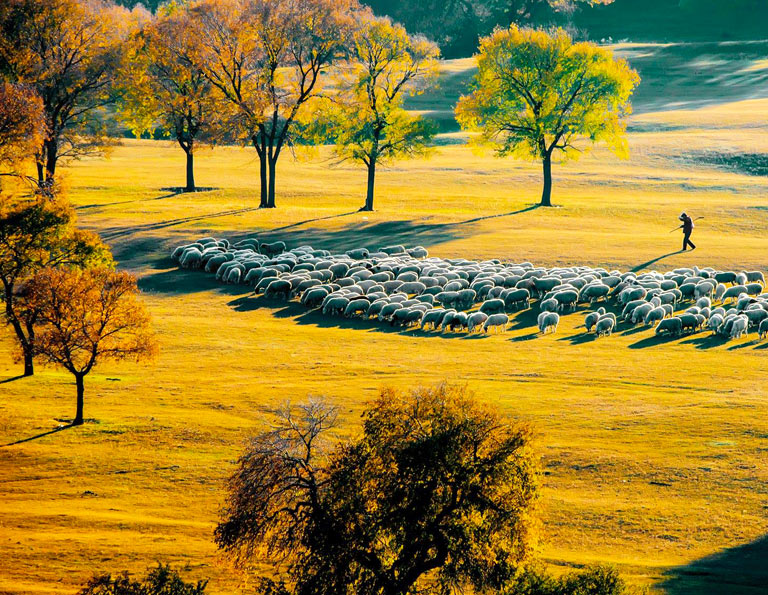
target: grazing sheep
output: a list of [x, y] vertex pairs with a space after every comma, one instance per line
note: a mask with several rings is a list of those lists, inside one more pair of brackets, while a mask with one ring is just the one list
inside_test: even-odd
[[349, 302], [345, 308], [343, 315], [348, 318], [353, 316], [360, 315], [364, 317], [366, 316], [371, 305], [371, 303], [366, 299], [356, 299]]
[[283, 241], [278, 241], [273, 243], [261, 243], [259, 246], [259, 252], [271, 258], [283, 253], [286, 249], [286, 245]]
[[768, 318], [763, 320], [760, 324], [758, 331], [759, 335], [759, 340], [761, 341], [766, 338], [767, 335], [768, 337]]
[[733, 285], [727, 289], [724, 293], [722, 297], [722, 303], [727, 303], [725, 302], [732, 299], [736, 299], [743, 293], [747, 293], [747, 289], [745, 285]]
[[593, 328], [601, 317], [601, 313], [598, 311], [588, 313], [585, 317], [585, 327], [587, 333], [591, 332]]
[[579, 297], [578, 292], [573, 290], [565, 290], [557, 292], [553, 297], [558, 303], [558, 310], [562, 312], [568, 309], [575, 310]]
[[322, 311], [323, 315], [338, 315], [343, 313], [350, 300], [342, 296], [334, 296], [327, 300], [324, 305]]
[[655, 330], [655, 334], [657, 335], [665, 334], [673, 336], [680, 336], [682, 333], [682, 320], [678, 317], [672, 317], [660, 321]]
[[505, 313], [496, 313], [488, 316], [483, 326], [483, 331], [487, 334], [491, 328], [495, 331], [506, 332], [506, 328], [510, 318]]
[[303, 294], [301, 298], [301, 303], [310, 308], [315, 308], [320, 306], [325, 298], [328, 296], [329, 292], [326, 288], [315, 287], [310, 289]]
[[648, 311], [643, 321], [645, 325], [652, 325], [657, 323], [666, 318], [668, 312], [661, 305]]
[[199, 249], [192, 247], [184, 250], [179, 260], [181, 267], [189, 269], [197, 269], [201, 268], [202, 262], [202, 253]]
[[264, 297], [270, 299], [276, 299], [280, 298], [287, 301], [289, 299], [292, 287], [290, 282], [283, 279], [272, 279], [267, 286], [264, 292]]
[[595, 332], [598, 337], [609, 336], [611, 335], [613, 331], [615, 326], [615, 322], [612, 318], [604, 317], [597, 321], [595, 328]]
[[742, 315], [738, 315], [735, 319], [731, 327], [730, 332], [730, 339], [736, 339], [740, 338], [748, 333], [749, 322], [746, 316]]
[[478, 330], [483, 330], [483, 324], [489, 319], [488, 315], [482, 312], [474, 312], [468, 316], [467, 324], [468, 332], [472, 333]]
[[504, 300], [505, 305], [505, 309], [511, 309], [528, 308], [530, 301], [530, 292], [526, 289], [508, 289], [506, 294], [505, 294], [500, 297]]
[[537, 318], [537, 322], [539, 330], [542, 334], [546, 334], [550, 330], [554, 333], [557, 329], [559, 323], [560, 317], [556, 312], [541, 312]]
[[703, 317], [696, 313], [685, 313], [678, 317], [681, 322], [681, 332], [689, 331], [691, 332], [695, 332], [700, 329], [703, 325], [704, 321]]
[[755, 282], [759, 283], [765, 287], [766, 283], [764, 274], [760, 271], [745, 271], [744, 274], [746, 277], [748, 282]]
[[359, 249], [354, 249], [346, 252], [347, 256], [354, 260], [363, 260], [369, 258], [370, 253], [368, 249], [364, 248], [357, 248]]
[[581, 290], [580, 297], [580, 301], [588, 301], [590, 304], [601, 299], [606, 299], [610, 292], [611, 288], [604, 283], [598, 283], [587, 285]]
[[632, 311], [631, 318], [631, 324], [638, 324], [645, 321], [646, 317], [650, 312], [654, 310], [653, 304], [647, 302], [638, 306]]
[[434, 329], [435, 329], [440, 325], [445, 315], [451, 311], [443, 309], [432, 309], [427, 311], [422, 315], [421, 324], [421, 328], [425, 331], [429, 325]]
[[490, 315], [498, 313], [504, 313], [505, 309], [505, 304], [504, 300], [496, 298], [485, 301], [480, 307], [479, 311], [484, 313]]
[[541, 312], [556, 312], [559, 307], [559, 302], [553, 298], [549, 298], [551, 299], [542, 300], [539, 305]]

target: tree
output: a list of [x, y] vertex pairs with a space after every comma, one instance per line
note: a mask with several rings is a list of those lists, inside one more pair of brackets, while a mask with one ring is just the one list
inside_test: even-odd
[[0, 176], [22, 176], [23, 166], [32, 159], [45, 133], [42, 100], [29, 88], [0, 81]]
[[498, 30], [481, 42], [473, 93], [461, 98], [456, 108], [457, 119], [464, 129], [480, 132], [480, 141], [495, 144], [498, 156], [512, 155], [525, 158], [542, 159], [544, 180], [540, 206], [551, 206], [551, 164], [556, 151], [565, 158], [574, 158], [587, 149], [590, 143], [604, 142], [621, 157], [627, 154], [625, 117], [631, 112], [629, 99], [640, 78], [625, 60], [615, 60], [610, 50], [588, 42], [575, 43], [562, 28], [550, 32], [512, 27], [507, 30]]
[[480, 590], [502, 587], [529, 558], [537, 527], [535, 510], [538, 494], [538, 462], [531, 449], [531, 433], [526, 427], [509, 425], [490, 409], [479, 405], [465, 388], [442, 385], [406, 393], [386, 388], [365, 411], [361, 437], [329, 448], [321, 441], [335, 419], [335, 411], [316, 402], [298, 410], [285, 409], [278, 426], [253, 438], [230, 481], [224, 521], [216, 529], [217, 544], [242, 564], [257, 562], [285, 563], [288, 574], [280, 583], [263, 582], [264, 591], [273, 593], [328, 594], [354, 592], [391, 595], [423, 592], [428, 584], [436, 594], [467, 586]]
[[217, 109], [212, 93], [212, 86], [201, 70], [189, 64], [188, 57], [197, 43], [189, 26], [188, 14], [183, 4], [174, 2], [163, 6], [157, 19], [149, 23], [129, 41], [122, 74], [121, 97], [122, 116], [137, 137], [159, 127], [165, 135], [172, 136], [186, 154], [186, 192], [196, 191], [194, 176], [194, 153], [199, 144], [212, 140]]
[[437, 46], [423, 38], [410, 36], [402, 26], [392, 23], [387, 17], [368, 17], [352, 36], [350, 63], [339, 68], [340, 75], [335, 86], [340, 91], [317, 110], [318, 115], [324, 114], [330, 125], [330, 135], [335, 142], [335, 151], [338, 157], [364, 163], [368, 170], [366, 199], [363, 211], [373, 211], [376, 164], [389, 162], [401, 157], [409, 157], [427, 153], [427, 144], [435, 132], [435, 126], [432, 122], [410, 114], [402, 107], [405, 97], [416, 95], [426, 89], [437, 75], [437, 60], [439, 53]]
[[92, 153], [110, 142], [105, 136], [103, 108], [113, 100], [112, 80], [120, 59], [121, 45], [131, 21], [126, 10], [99, 0], [4, 0], [0, 5], [0, 76], [7, 81], [26, 85], [35, 90], [43, 102], [47, 133], [36, 150], [38, 182], [41, 187], [52, 184], [58, 162], [65, 158], [75, 158]]
[[97, 364], [106, 360], [126, 360], [143, 361], [156, 355], [157, 347], [150, 325], [150, 318], [140, 300], [135, 277], [125, 272], [114, 272], [105, 268], [79, 270], [44, 269], [30, 281], [26, 300], [30, 308], [37, 312], [37, 334], [34, 347], [35, 355], [46, 362], [61, 366], [75, 377], [77, 392], [76, 413], [71, 425], [83, 424], [84, 379]]
[[24, 298], [26, 281], [40, 270], [52, 267], [82, 267], [112, 264], [112, 259], [109, 250], [94, 233], [75, 228], [74, 214], [70, 206], [61, 198], [52, 200], [45, 197], [28, 200], [6, 194], [0, 194], [0, 278], [3, 290], [0, 298], [4, 303], [4, 321], [12, 327], [17, 338], [24, 366], [24, 377], [34, 374], [33, 361], [37, 315], [34, 309], [30, 309]]
[[570, 572], [556, 578], [544, 570], [534, 567], [528, 567], [521, 573], [502, 591], [502, 595], [624, 595], [631, 592], [626, 583], [614, 568], [599, 565], [588, 567], [582, 571]]
[[260, 207], [275, 208], [276, 164], [284, 148], [291, 143], [291, 131], [304, 110], [304, 106], [317, 95], [324, 70], [336, 59], [344, 48], [358, 12], [357, 0], [200, 0], [191, 7], [195, 29], [194, 35], [199, 41], [198, 49], [189, 60], [199, 68], [233, 110], [231, 118], [241, 133], [256, 149], [260, 162]]
[[168, 565], [159, 564], [156, 568], [151, 569], [142, 580], [132, 580], [126, 571], [114, 577], [109, 574], [94, 575], [79, 592], [78, 595], [204, 595], [208, 581], [185, 582], [179, 573]]

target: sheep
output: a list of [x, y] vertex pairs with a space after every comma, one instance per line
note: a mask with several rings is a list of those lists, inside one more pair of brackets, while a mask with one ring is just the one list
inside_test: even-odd
[[655, 335], [667, 334], [673, 336], [678, 336], [682, 334], [682, 320], [678, 317], [672, 317], [660, 321], [655, 330]]
[[264, 292], [264, 298], [273, 299], [281, 298], [287, 301], [289, 298], [291, 291], [291, 283], [283, 279], [271, 279]]
[[647, 312], [643, 321], [645, 325], [652, 325], [661, 321], [667, 317], [667, 311], [661, 306], [653, 308]]
[[350, 250], [346, 252], [347, 256], [354, 260], [364, 260], [369, 258], [370, 253], [368, 249], [364, 248], [360, 248], [356, 249]]
[[458, 294], [457, 298], [455, 302], [456, 307], [460, 309], [469, 309], [474, 304], [477, 297], [477, 294], [475, 290], [467, 288], [468, 289], [463, 289], [457, 292]]
[[500, 298], [504, 300], [505, 305], [505, 309], [511, 309], [528, 308], [530, 301], [530, 294], [528, 290], [520, 288], [522, 289], [508, 289], [506, 294], [503, 294]]
[[632, 324], [638, 324], [645, 321], [646, 317], [650, 312], [654, 310], [653, 304], [647, 302], [640, 305], [633, 310], [631, 316], [631, 320]]
[[677, 317], [681, 322], [681, 332], [688, 331], [695, 332], [703, 325], [704, 321], [703, 317], [696, 313], [686, 313]]
[[696, 306], [700, 308], [711, 308], [711, 299], [708, 297], [700, 297], [696, 302]]
[[504, 313], [505, 309], [505, 304], [504, 300], [496, 298], [486, 301], [481, 305], [479, 311], [489, 315], [499, 313]]
[[615, 321], [611, 318], [605, 317], [598, 320], [595, 326], [595, 332], [598, 337], [609, 336], [611, 335], [613, 331], [615, 326]]
[[475, 332], [477, 330], [484, 330], [483, 324], [489, 319], [488, 315], [482, 312], [474, 312], [468, 316], [467, 323], [468, 332], [471, 333]]
[[345, 308], [343, 315], [348, 318], [357, 315], [366, 316], [371, 305], [371, 303], [366, 299], [361, 298], [350, 301]]
[[762, 271], [744, 271], [743, 273], [746, 277], [748, 282], [755, 282], [759, 283], [765, 287], [766, 284], [765, 277]]
[[566, 290], [556, 293], [553, 297], [558, 303], [558, 310], [562, 312], [568, 309], [575, 310], [579, 297], [578, 292], [573, 290]]
[[457, 328], [460, 330], [467, 327], [468, 317], [466, 313], [453, 311], [452, 313], [446, 315], [443, 319], [441, 327], [442, 333], [447, 329], [452, 331]]
[[747, 293], [747, 289], [745, 285], [733, 285], [727, 289], [724, 293], [722, 297], [722, 304], [729, 300], [738, 298], [742, 293]]
[[228, 270], [227, 274], [223, 280], [227, 284], [239, 284], [244, 276], [243, 273], [243, 269], [235, 267]]
[[543, 300], [539, 303], [539, 307], [541, 312], [555, 312], [559, 309], [559, 304], [557, 300], [553, 298]]
[[716, 288], [716, 284], [710, 281], [703, 281], [696, 285], [694, 292], [694, 297], [698, 299], [701, 298], [706, 297], [710, 298], [714, 293]]
[[303, 294], [301, 298], [301, 303], [310, 308], [314, 308], [319, 307], [324, 299], [328, 296], [329, 292], [326, 288], [316, 287], [310, 289]]
[[730, 339], [736, 339], [740, 338], [748, 333], [749, 321], [745, 315], [740, 315], [735, 318], [730, 331]]
[[545, 334], [551, 329], [553, 333], [556, 332], [560, 317], [556, 312], [541, 312], [537, 319], [537, 323], [540, 333]]
[[487, 334], [492, 328], [494, 331], [506, 332], [506, 327], [509, 322], [509, 317], [503, 313], [496, 313], [488, 316], [483, 326], [483, 331]]
[[286, 249], [286, 245], [283, 241], [278, 241], [273, 243], [261, 243], [259, 246], [259, 252], [271, 258], [283, 253]]
[[766, 318], [760, 323], [758, 331], [759, 335], [759, 340], [761, 341], [768, 336], [768, 318]]
[[588, 313], [585, 317], [585, 324], [586, 332], [589, 333], [596, 324], [600, 318], [602, 314], [598, 311]]
[[755, 283], [750, 283], [746, 284], [746, 293], [753, 296], [762, 294], [763, 289], [763, 285], [757, 282], [753, 282]]
[[715, 273], [714, 278], [718, 283], [729, 284], [735, 284], [736, 278], [736, 273], [731, 271], [726, 271], [720, 272]]
[[323, 314], [326, 315], [343, 314], [344, 311], [347, 305], [350, 301], [348, 298], [341, 296], [334, 296], [327, 300], [324, 305], [322, 311]]
[[202, 253], [199, 249], [192, 247], [184, 250], [179, 260], [181, 267], [189, 269], [199, 269], [202, 264]]
[[422, 315], [421, 324], [421, 328], [425, 331], [429, 324], [435, 329], [441, 324], [443, 317], [450, 311], [443, 309], [432, 309], [427, 311]]
[[581, 291], [580, 296], [580, 301], [588, 301], [590, 304], [601, 299], [606, 299], [610, 292], [611, 288], [607, 285], [603, 283], [597, 283], [595, 284], [586, 285]]

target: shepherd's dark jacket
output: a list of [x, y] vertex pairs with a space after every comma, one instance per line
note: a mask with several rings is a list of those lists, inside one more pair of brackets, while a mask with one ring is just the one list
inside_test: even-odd
[[684, 234], [691, 234], [693, 229], [693, 221], [691, 217], [687, 216], [683, 218], [683, 222], [682, 226]]

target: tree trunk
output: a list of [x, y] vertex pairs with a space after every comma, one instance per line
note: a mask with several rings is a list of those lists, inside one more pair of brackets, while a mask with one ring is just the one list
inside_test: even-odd
[[195, 192], [196, 190], [195, 182], [194, 177], [194, 153], [190, 150], [186, 150], [186, 183], [185, 192]]
[[368, 166], [367, 187], [367, 192], [365, 204], [361, 210], [362, 211], [373, 211], [375, 181], [376, 163], [375, 157], [370, 159]]
[[58, 158], [57, 151], [57, 142], [55, 139], [45, 140], [45, 156], [46, 160], [45, 167], [45, 183], [50, 186], [53, 182]]
[[39, 189], [43, 187], [45, 183], [45, 172], [44, 165], [42, 160], [43, 158], [41, 153], [38, 157], [36, 164], [37, 169], [38, 185]]
[[276, 208], [275, 199], [275, 182], [276, 168], [277, 156], [273, 157], [268, 157], [268, 165], [269, 169], [268, 174], [269, 178], [268, 193], [268, 197], [267, 208]]
[[543, 157], [543, 168], [544, 182], [540, 206], [549, 207], [551, 206], [551, 192], [552, 186], [551, 163], [551, 156], [548, 154]]
[[84, 374], [75, 374], [77, 393], [77, 401], [76, 414], [71, 425], [82, 425], [84, 421], [83, 415], [84, 401]]
[[27, 377], [34, 375], [34, 362], [31, 348], [26, 348], [26, 346], [23, 350], [24, 370], [23, 376]]

